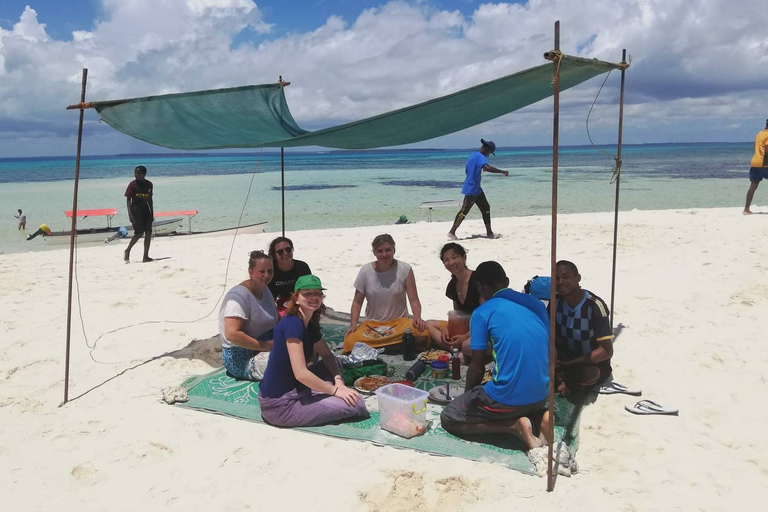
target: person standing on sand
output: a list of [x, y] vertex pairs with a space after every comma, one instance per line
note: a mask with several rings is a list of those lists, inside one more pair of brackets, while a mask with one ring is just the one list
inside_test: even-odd
[[152, 233], [152, 226], [154, 221], [153, 206], [153, 186], [151, 182], [145, 179], [147, 171], [145, 166], [140, 165], [136, 167], [134, 172], [135, 180], [129, 183], [125, 193], [127, 207], [130, 221], [134, 229], [134, 235], [124, 253], [124, 262], [129, 262], [131, 249], [143, 235], [144, 237], [144, 247], [143, 262], [150, 262], [154, 260], [149, 257], [149, 251]]
[[491, 228], [490, 206], [480, 185], [483, 171], [500, 174], [508, 176], [508, 172], [492, 166], [487, 162], [487, 157], [491, 154], [495, 154], [496, 146], [494, 142], [481, 139], [481, 147], [470, 155], [467, 161], [465, 171], [466, 177], [462, 187], [462, 193], [465, 197], [461, 208], [456, 217], [453, 225], [448, 234], [449, 240], [457, 240], [456, 231], [472, 207], [475, 203], [481, 211], [482, 216], [487, 232], [487, 238], [496, 238]]
[[766, 157], [766, 145], [768, 145], [768, 120], [766, 120], [766, 127], [757, 134], [755, 140], [755, 149], [749, 172], [750, 186], [747, 193], [745, 208], [743, 212], [744, 215], [751, 215], [750, 207], [755, 192], [763, 178], [768, 178], [768, 160]]
[[26, 228], [26, 216], [23, 212], [22, 209], [18, 209], [18, 213], [19, 214], [15, 215], [15, 218], [19, 219], [18, 228], [18, 230], [25, 230]]

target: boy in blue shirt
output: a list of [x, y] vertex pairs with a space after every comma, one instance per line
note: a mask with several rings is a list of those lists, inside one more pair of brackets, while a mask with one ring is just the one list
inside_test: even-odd
[[487, 238], [496, 238], [491, 228], [490, 206], [480, 185], [483, 171], [501, 174], [508, 176], [508, 172], [489, 165], [486, 157], [495, 153], [496, 146], [494, 142], [481, 139], [482, 146], [471, 154], [467, 161], [465, 169], [466, 177], [462, 187], [462, 193], [465, 197], [460, 211], [456, 216], [454, 223], [448, 234], [448, 239], [457, 240], [456, 231], [472, 207], [475, 203], [481, 211], [482, 216], [487, 232]]
[[[487, 434], [509, 433], [524, 442], [528, 450], [546, 445], [550, 418], [547, 408], [549, 389], [549, 322], [546, 310], [540, 300], [508, 289], [509, 280], [500, 264], [493, 261], [480, 263], [474, 274], [482, 303], [473, 313], [470, 322], [470, 344], [472, 359], [467, 373], [465, 393], [453, 400], [441, 413], [442, 428], [459, 437]], [[481, 385], [488, 342], [492, 344], [495, 365], [490, 382]]]

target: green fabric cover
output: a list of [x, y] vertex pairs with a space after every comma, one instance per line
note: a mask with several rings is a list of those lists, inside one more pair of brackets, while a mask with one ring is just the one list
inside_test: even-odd
[[[369, 420], [295, 429], [334, 437], [371, 442], [375, 444], [406, 448], [438, 455], [444, 455], [497, 464], [526, 473], [535, 474], [535, 469], [521, 448], [521, 444], [510, 436], [496, 436], [485, 438], [483, 442], [463, 440], [448, 433], [440, 426], [440, 414], [442, 406], [430, 403], [427, 408], [427, 420], [430, 424], [427, 432], [409, 440], [380, 429], [376, 396], [366, 397], [366, 404], [371, 414]], [[175, 404], [180, 406], [263, 423], [258, 402], [258, 383], [236, 380], [227, 376], [223, 367], [208, 374], [187, 379], [182, 385], [189, 391], [189, 402]], [[555, 438], [569, 446], [571, 453], [575, 454], [578, 448], [578, 427], [582, 405], [572, 403], [557, 395], [555, 401]], [[323, 325], [324, 335], [331, 348], [341, 348], [345, 326]], [[403, 361], [401, 356], [383, 356], [381, 358], [394, 368], [393, 380], [401, 380], [411, 363]], [[415, 384], [417, 388], [425, 390], [450, 382], [464, 385], [464, 381], [452, 381], [448, 379], [431, 379], [427, 371]]]
[[[308, 133], [298, 126], [290, 113], [282, 87], [278, 84], [260, 85], [91, 103], [105, 122], [114, 128], [135, 138], [167, 148], [189, 150], [236, 148], [318, 146], [346, 149], [362, 149], [402, 145], [431, 139], [477, 125], [539, 101], [552, 95], [553, 63], [545, 64], [442, 97], [362, 120]], [[621, 67], [617, 64], [563, 55], [560, 73], [561, 90], [565, 90], [598, 75]]]
[[362, 366], [353, 368], [343, 367], [342, 374], [345, 384], [349, 386], [353, 385], [358, 378], [371, 375], [386, 375], [387, 369], [388, 368], [386, 363], [380, 359], [376, 361], [372, 361]]

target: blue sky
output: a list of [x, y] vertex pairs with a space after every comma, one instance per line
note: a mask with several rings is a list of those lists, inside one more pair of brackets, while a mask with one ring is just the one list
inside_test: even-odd
[[[246, 39], [253, 42], [260, 42], [289, 34], [310, 31], [324, 24], [329, 15], [337, 15], [348, 20], [354, 20], [363, 10], [388, 3], [383, 1], [355, 0], [271, 0], [257, 2], [268, 22], [276, 24], [274, 33], [267, 35], [259, 35], [247, 30], [241, 40]], [[72, 39], [72, 32], [76, 30], [93, 30], [95, 20], [104, 18], [106, 13], [99, 0], [3, 0], [0, 4], [0, 27], [9, 30], [28, 4], [37, 11], [39, 21], [46, 24], [48, 34], [54, 39], [66, 41]], [[466, 0], [433, 0], [422, 4], [449, 11], [458, 11], [470, 15], [481, 2]]]
[[[426, 100], [541, 64], [541, 55], [552, 47], [553, 21], [561, 20], [563, 51], [573, 55], [618, 61], [625, 47], [633, 60], [627, 76], [624, 142], [628, 143], [749, 141], [764, 124], [768, 113], [763, 96], [768, 77], [768, 36], [761, 16], [763, 5], [756, 0], [742, 0], [736, 10], [729, 0], [541, 0], [526, 2], [485, 2], [458, 0], [332, 1], [268, 0], [3, 0], [0, 4], [0, 157], [71, 154], [76, 130], [75, 115], [62, 107], [79, 99], [81, 68], [89, 68], [88, 99], [98, 100], [273, 82], [280, 74], [293, 83], [286, 93], [291, 110], [301, 127], [312, 129], [359, 119]], [[416, 147], [470, 147], [479, 136], [488, 136], [504, 146], [547, 145], [551, 139], [551, 102], [542, 102], [460, 133], [421, 143]], [[603, 80], [597, 78], [566, 93], [561, 114], [561, 143], [588, 144], [584, 118]], [[159, 150], [113, 131], [91, 110], [86, 114], [86, 155]], [[617, 121], [618, 73], [611, 75], [590, 118], [590, 133], [598, 143], [614, 143]]]

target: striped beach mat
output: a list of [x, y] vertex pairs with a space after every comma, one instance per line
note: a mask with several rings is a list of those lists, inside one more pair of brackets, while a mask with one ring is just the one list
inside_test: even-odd
[[[408, 439], [403, 438], [380, 428], [377, 398], [375, 394], [365, 398], [366, 405], [371, 414], [370, 418], [361, 421], [310, 427], [301, 427], [296, 429], [333, 437], [371, 442], [375, 444], [415, 450], [437, 455], [451, 456], [492, 463], [529, 474], [536, 474], [535, 468], [522, 450], [522, 444], [511, 436], [497, 435], [471, 441], [458, 438], [445, 431], [440, 424], [440, 413], [443, 407], [432, 403], [427, 404], [427, 415], [428, 429], [424, 434]], [[175, 404], [179, 406], [263, 423], [258, 400], [258, 383], [237, 380], [228, 376], [223, 367], [205, 375], [188, 378], [182, 385], [188, 390], [189, 401]], [[574, 455], [578, 447], [578, 424], [582, 406], [574, 404], [563, 398], [555, 397], [555, 442], [563, 441]], [[393, 379], [401, 379], [412, 362], [404, 362], [400, 356], [382, 356], [394, 369]], [[417, 380], [417, 387], [426, 390], [451, 382], [463, 386], [463, 381], [436, 380], [426, 376]], [[333, 346], [340, 343], [345, 327], [324, 326], [326, 340]]]

